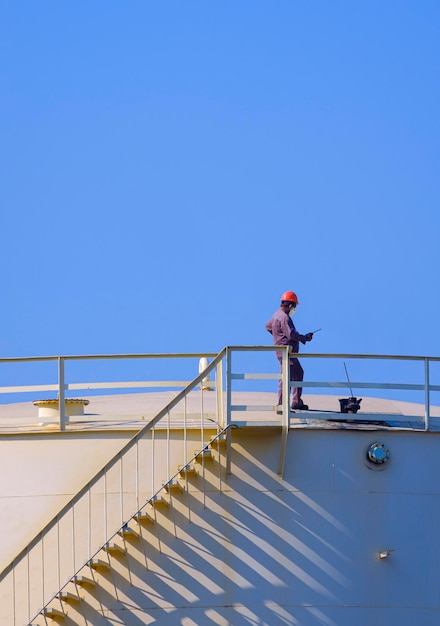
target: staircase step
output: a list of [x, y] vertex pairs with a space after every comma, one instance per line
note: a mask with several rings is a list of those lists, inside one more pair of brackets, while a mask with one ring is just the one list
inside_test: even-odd
[[202, 463], [203, 459], [205, 461], [211, 461], [213, 457], [212, 455], [212, 451], [209, 449], [204, 449], [201, 451], [195, 451], [194, 456], [195, 454], [195, 461], [198, 463]]
[[74, 578], [72, 582], [74, 582], [78, 585], [83, 587], [87, 587], [88, 586], [92, 587], [96, 585], [95, 581], [91, 578], [83, 575], [79, 575]]
[[221, 435], [221, 436], [215, 439], [210, 445], [210, 447], [214, 449], [223, 448], [226, 446], [227, 440], [227, 436], [225, 435]]
[[125, 555], [126, 551], [123, 547], [114, 542], [109, 542], [111, 543], [106, 544], [103, 549], [108, 553], [114, 555]]
[[121, 537], [130, 538], [139, 538], [139, 534], [132, 528], [127, 525], [124, 525], [118, 532], [118, 533]]
[[172, 491], [182, 493], [184, 490], [183, 486], [179, 483], [179, 481], [174, 479], [166, 483], [162, 483], [168, 493]]
[[195, 467], [192, 465], [188, 465], [190, 466], [179, 466], [178, 469], [181, 477], [190, 476], [195, 476], [197, 475], [197, 471]]
[[106, 570], [110, 570], [110, 564], [106, 561], [97, 558], [93, 558], [89, 563], [90, 567], [95, 570], [102, 569]]
[[150, 501], [150, 505], [154, 507], [155, 508], [165, 508], [169, 506], [168, 502], [164, 497], [160, 496], [153, 496], [153, 497]]
[[67, 591], [60, 591], [57, 597], [62, 601], [67, 602], [80, 602], [80, 598], [75, 594]]
[[50, 607], [46, 607], [39, 613], [45, 617], [54, 618], [58, 620], [63, 620], [65, 619], [65, 615], [61, 610]]
[[153, 524], [155, 523], [155, 519], [148, 512], [144, 511], [142, 511], [134, 516], [134, 518], [138, 523], [143, 524]]

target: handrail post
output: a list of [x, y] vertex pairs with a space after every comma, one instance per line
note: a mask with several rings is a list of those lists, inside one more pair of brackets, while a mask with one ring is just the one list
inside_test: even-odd
[[64, 366], [64, 358], [60, 356], [58, 359], [58, 387], [59, 415], [60, 431], [65, 431], [65, 424], [66, 420], [65, 409], [65, 389]]
[[289, 355], [289, 347], [287, 346], [284, 350], [282, 359], [283, 374], [282, 372], [283, 380], [283, 425], [288, 431], [289, 429], [290, 421], [289, 417], [291, 388], [290, 387], [290, 378]]
[[[231, 384], [232, 363], [231, 362], [231, 351], [228, 346], [226, 349], [226, 426], [229, 427], [232, 421], [231, 416], [232, 395]], [[226, 473], [227, 475], [231, 474], [231, 442], [230, 440], [231, 436], [229, 430], [229, 428], [227, 432], [226, 447]]]
[[231, 351], [229, 347], [226, 350], [226, 426], [229, 426], [231, 423], [231, 407], [232, 403], [231, 398], [232, 400], [231, 379]]
[[225, 427], [224, 409], [223, 392], [223, 361], [221, 360], [216, 367], [216, 376], [215, 374], [216, 382], [216, 396], [218, 416], [219, 423], [222, 429]]
[[430, 409], [430, 389], [429, 366], [429, 359], [425, 358], [424, 362], [425, 368], [425, 431], [429, 431]]
[[285, 458], [288, 434], [290, 423], [290, 415], [289, 411], [290, 403], [290, 378], [289, 355], [289, 346], [285, 346], [282, 353], [282, 370], [281, 374], [282, 382], [282, 399], [283, 397], [282, 406], [282, 428], [281, 443], [279, 465], [277, 473], [283, 478]]

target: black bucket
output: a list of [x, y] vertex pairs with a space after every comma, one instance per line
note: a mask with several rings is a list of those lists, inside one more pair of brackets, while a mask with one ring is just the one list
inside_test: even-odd
[[350, 397], [345, 399], [339, 399], [341, 413], [356, 413], [360, 408], [360, 404], [363, 398]]

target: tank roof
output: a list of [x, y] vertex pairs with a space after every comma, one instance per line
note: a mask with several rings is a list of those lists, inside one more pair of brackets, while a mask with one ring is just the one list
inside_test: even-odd
[[[423, 404], [370, 397], [363, 397], [360, 411], [355, 414], [341, 414], [338, 395], [312, 395], [303, 395], [304, 400], [310, 407], [310, 411], [297, 411], [290, 416], [290, 428], [326, 428], [375, 429], [379, 428], [424, 429], [424, 418], [425, 408]], [[162, 391], [124, 394], [98, 395], [86, 397], [90, 404], [84, 406], [84, 414], [69, 417], [66, 427], [66, 431], [97, 430], [137, 430], [141, 428], [171, 401], [176, 396], [176, 392]], [[281, 416], [276, 413], [276, 394], [267, 392], [233, 392], [232, 403], [237, 409], [232, 414], [232, 422], [240, 426], [273, 427], [281, 426]], [[7, 434], [41, 432], [57, 426], [56, 418], [40, 418], [33, 400], [28, 402], [5, 404], [0, 405], [0, 434]], [[188, 427], [200, 428], [201, 391], [193, 391], [188, 395], [186, 420]], [[203, 397], [204, 423], [217, 427], [216, 394], [205, 390]], [[174, 409], [170, 414], [170, 428], [182, 427], [185, 419], [181, 409]], [[440, 431], [440, 407], [431, 406], [430, 431]]]

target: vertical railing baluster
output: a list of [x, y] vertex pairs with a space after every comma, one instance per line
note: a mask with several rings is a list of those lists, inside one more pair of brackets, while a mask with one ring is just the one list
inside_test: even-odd
[[88, 507], [88, 555], [92, 554], [91, 553], [91, 533], [92, 527], [91, 516], [92, 512], [91, 505], [91, 488], [89, 488], [88, 491], [88, 497], [87, 501]]
[[201, 387], [200, 392], [200, 396], [201, 402], [200, 400], [201, 421], [201, 444], [203, 450], [205, 443], [204, 420], [204, 394], [203, 387]]
[[425, 357], [424, 361], [425, 377], [425, 431], [429, 431], [430, 413], [430, 380], [429, 363], [429, 359]]
[[75, 543], [76, 545], [75, 538], [75, 506], [73, 506], [72, 509], [72, 553], [73, 567], [73, 571], [76, 572], [76, 550]]
[[106, 543], [108, 536], [108, 517], [107, 490], [107, 472], [105, 469], [104, 474], [104, 540]]
[[167, 479], [171, 476], [170, 455], [170, 411], [167, 411]]
[[283, 427], [289, 430], [290, 422], [290, 418], [289, 414], [290, 408], [290, 397], [291, 393], [290, 384], [290, 362], [289, 347], [286, 347], [283, 353], [282, 360], [283, 371], [282, 375], [283, 379]]
[[216, 386], [215, 384], [216, 392], [216, 400], [218, 416], [217, 417], [220, 427], [220, 428], [224, 428], [225, 425], [224, 420], [224, 414], [223, 391], [223, 363], [221, 360], [216, 367]]
[[58, 393], [59, 415], [60, 431], [64, 431], [65, 429], [66, 416], [65, 411], [65, 388], [64, 365], [64, 361], [63, 357], [58, 357]]
[[191, 521], [191, 512], [190, 501], [189, 484], [187, 466], [187, 460], [188, 456], [187, 447], [188, 449], [187, 440], [187, 396], [185, 393], [184, 400], [184, 443], [183, 466], [186, 468], [185, 473], [185, 486], [187, 498], [188, 521]]
[[290, 424], [290, 415], [289, 411], [290, 403], [290, 371], [289, 362], [290, 358], [288, 345], [286, 346], [282, 354], [282, 387], [283, 393], [282, 398], [282, 430], [279, 465], [278, 470], [278, 474], [282, 477], [283, 475], [288, 433]]
[[205, 452], [204, 448], [205, 444], [204, 429], [204, 414], [203, 391], [203, 387], [201, 387], [201, 408], [200, 406], [201, 414], [201, 442], [202, 450], [201, 454], [202, 468], [203, 490], [203, 507], [206, 508], [206, 480], [205, 457]]
[[183, 448], [183, 464], [187, 463], [186, 462], [188, 452], [187, 451], [187, 397], [185, 394], [184, 399], [184, 427]]
[[[219, 488], [220, 494], [222, 489], [221, 468], [221, 457], [220, 444], [220, 440], [218, 437], [217, 439], [218, 460], [219, 472]], [[218, 400], [218, 396], [217, 395], [216, 402], [216, 414], [217, 430], [217, 434], [222, 428], [219, 413], [220, 413], [220, 409]], [[218, 368], [218, 364], [216, 368], [217, 370]], [[216, 378], [216, 383], [217, 381], [217, 376]]]
[[44, 548], [44, 535], [42, 535], [41, 538], [41, 582], [42, 602], [42, 606], [44, 606], [45, 602], [45, 569]]
[[[231, 422], [231, 402], [232, 398], [231, 381], [232, 367], [231, 350], [228, 348], [226, 348], [226, 426], [230, 426]], [[226, 473], [228, 476], [231, 472], [231, 445], [230, 436], [227, 437], [226, 456]], [[228, 430], [229, 433], [229, 427]]]
[[[221, 441], [220, 437], [217, 437], [217, 444], [218, 460], [219, 482], [219, 492], [222, 493], [222, 462], [221, 445]], [[226, 437], [227, 439], [228, 435], [230, 429], [229, 428], [226, 432]], [[219, 434], [218, 433], [221, 429], [217, 428], [217, 435]], [[224, 435], [220, 436], [223, 437]]]
[[123, 485], [123, 458], [121, 454], [120, 459], [120, 506], [121, 518], [120, 516], [121, 526], [122, 526], [125, 520], [124, 519], [124, 512]]
[[139, 438], [136, 442], [135, 449], [136, 456], [135, 457], [135, 468], [136, 476], [135, 474], [136, 496], [136, 510], [139, 510], [140, 497], [139, 494]]
[[[167, 412], [167, 468], [166, 475], [167, 481], [169, 481], [172, 475], [171, 470], [171, 418], [170, 409]], [[177, 537], [177, 526], [175, 520], [175, 516], [173, 494], [173, 489], [169, 483], [168, 489], [169, 499], [170, 508], [171, 506], [172, 521], [174, 532], [175, 537]]]
[[226, 354], [226, 424], [228, 427], [231, 422], [231, 400], [232, 396], [231, 383], [231, 378], [232, 370], [231, 372], [232, 362], [232, 354], [231, 350], [227, 347]]
[[30, 594], [30, 560], [29, 549], [27, 549], [27, 586], [28, 614], [28, 620], [30, 623], [31, 617]]
[[[12, 570], [12, 602], [13, 622], [13, 626], [16, 626], [16, 578], [15, 565]], [[29, 618], [29, 622], [30, 620], [30, 615]]]
[[57, 531], [57, 567], [58, 587], [60, 590], [61, 586], [61, 566], [60, 535], [60, 521], [58, 517], [57, 518], [57, 523], [56, 521]]
[[151, 430], [152, 442], [151, 458], [152, 460], [152, 468], [151, 473], [152, 479], [151, 494], [153, 495], [155, 492], [155, 481], [154, 483], [155, 477], [154, 473], [155, 467], [155, 427], [153, 426]]

